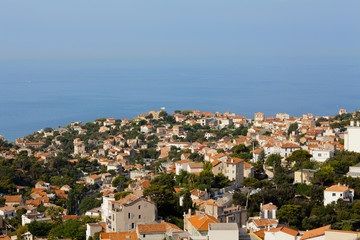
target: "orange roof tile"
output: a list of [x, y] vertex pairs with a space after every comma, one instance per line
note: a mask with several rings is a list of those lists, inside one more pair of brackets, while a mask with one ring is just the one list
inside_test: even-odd
[[100, 239], [105, 240], [137, 240], [139, 239], [137, 235], [136, 231], [132, 231], [134, 232], [118, 232], [100, 233]]
[[211, 162], [212, 167], [214, 167], [220, 163], [221, 163], [221, 161], [217, 159]]
[[326, 230], [330, 229], [331, 225], [329, 225], [322, 227], [318, 228], [305, 232], [303, 236], [299, 239], [302, 240], [303, 240], [316, 237], [321, 236], [325, 234], [325, 230]]
[[324, 191], [340, 192], [344, 192], [348, 190], [349, 190], [349, 188], [343, 185], [335, 185], [331, 186], [325, 189]]
[[278, 223], [277, 221], [270, 219], [254, 219], [253, 222], [259, 227], [264, 227], [274, 225]]
[[293, 236], [297, 236], [298, 235], [298, 231], [295, 230], [287, 227], [282, 226], [284, 227], [280, 227], [273, 229], [272, 229], [266, 232], [280, 232], [280, 231]]
[[199, 214], [194, 216], [193, 216], [189, 218], [188, 217], [188, 221], [196, 228], [194, 229], [201, 230], [208, 230], [209, 223], [219, 223], [219, 222], [215, 217], [202, 213]]
[[175, 225], [170, 223], [164, 222], [160, 222], [162, 223], [146, 224], [138, 224], [138, 230], [140, 234], [149, 233], [153, 233], [166, 232], [171, 229], [173, 229], [179, 231], [183, 231]]
[[6, 202], [21, 202], [22, 198], [22, 195], [6, 195], [2, 198], [5, 198]]

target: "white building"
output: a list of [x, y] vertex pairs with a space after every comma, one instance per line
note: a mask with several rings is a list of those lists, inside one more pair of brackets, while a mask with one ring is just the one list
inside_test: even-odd
[[111, 209], [109, 204], [110, 202], [115, 200], [114, 195], [112, 194], [104, 196], [103, 197], [103, 201], [101, 207], [101, 211], [102, 221], [105, 222], [107, 218], [111, 217]]
[[103, 226], [102, 228], [101, 224], [97, 223], [88, 223], [87, 225], [86, 236], [86, 240], [91, 236], [92, 237], [94, 237], [95, 233], [100, 232], [103, 230]]
[[339, 199], [343, 199], [346, 202], [352, 203], [354, 196], [354, 189], [351, 189], [339, 183], [338, 185], [334, 185], [325, 189], [324, 192], [324, 204], [325, 206], [333, 202], [335, 202]]
[[344, 144], [345, 150], [352, 151], [360, 153], [360, 125], [359, 121], [356, 122], [356, 126], [353, 120], [352, 122], [351, 120], [350, 124], [351, 125], [347, 127], [347, 134], [345, 135]]
[[42, 222], [51, 221], [51, 218], [49, 217], [45, 217], [45, 215], [41, 213], [35, 213], [33, 214], [23, 214], [22, 217], [22, 226], [26, 226], [24, 225], [29, 224], [32, 222], [36, 220], [38, 222]]
[[4, 207], [0, 207], [0, 216], [4, 217], [2, 218], [6, 218], [10, 219], [15, 217], [16, 216], [15, 209], [15, 208], [10, 206], [6, 206]]
[[181, 171], [182, 170], [187, 171], [188, 164], [191, 162], [188, 160], [181, 160], [176, 162], [175, 163], [176, 171], [176, 175], [179, 175]]
[[329, 150], [323, 150], [317, 149], [313, 149], [312, 151], [311, 149], [312, 160], [314, 160], [318, 162], [324, 162], [329, 158], [334, 156], [334, 152]]
[[356, 177], [356, 178], [360, 177], [360, 165], [359, 163], [354, 166], [349, 167], [349, 173], [348, 171], [347, 176], [350, 176], [354, 178]]
[[260, 217], [264, 219], [272, 219], [276, 220], [276, 214], [278, 209], [277, 206], [271, 203], [269, 203], [264, 205], [263, 206], [261, 202], [260, 213]]
[[208, 239], [211, 240], [225, 239], [228, 240], [238, 240], [239, 238], [239, 229], [237, 224], [235, 223], [209, 223], [208, 232]]
[[295, 240], [299, 239], [297, 237], [299, 234], [300, 233], [296, 230], [286, 227], [277, 227], [279, 228], [272, 229], [264, 232], [265, 234], [264, 240]]

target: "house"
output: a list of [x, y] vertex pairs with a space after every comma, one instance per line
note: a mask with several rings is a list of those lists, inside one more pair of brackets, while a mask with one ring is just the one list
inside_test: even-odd
[[[203, 191], [198, 189], [194, 189], [190, 191], [192, 201], [199, 199], [202, 200], [208, 200], [209, 198], [209, 194], [205, 191]], [[181, 205], [182, 207], [183, 200], [183, 196], [181, 196], [179, 200], [180, 207]]]
[[[330, 229], [331, 227], [331, 225], [326, 225], [328, 226], [325, 226], [311, 230], [305, 232], [300, 239], [301, 240], [325, 240], [325, 231]], [[340, 237], [339, 239], [341, 239]]]
[[32, 214], [23, 214], [22, 217], [22, 226], [26, 226], [24, 225], [29, 224], [32, 222], [36, 220], [38, 222], [51, 221], [51, 219], [50, 217], [46, 217], [44, 213], [34, 213]]
[[211, 162], [212, 167], [211, 171], [212, 169], [212, 171], [215, 176], [218, 175], [218, 174], [223, 172], [223, 162], [217, 159], [218, 160], [215, 160]]
[[46, 191], [50, 191], [50, 183], [47, 183], [43, 181], [40, 181], [36, 183], [35, 186], [36, 189], [42, 189]]
[[278, 209], [277, 206], [271, 203], [265, 204], [264, 206], [261, 202], [260, 211], [260, 217], [264, 219], [272, 219], [276, 220], [276, 214]]
[[174, 135], [180, 135], [184, 134], [184, 129], [182, 125], [177, 125], [173, 126], [172, 130]]
[[345, 136], [344, 140], [344, 144], [345, 150], [352, 151], [360, 153], [360, 143], [359, 145], [360, 139], [360, 122], [358, 121], [357, 120], [356, 125], [354, 121], [350, 121], [350, 126], [347, 127], [347, 133]]
[[1, 217], [10, 219], [16, 217], [16, 213], [15, 210], [17, 210], [13, 207], [7, 206], [3, 207], [0, 207], [0, 215]]
[[264, 113], [258, 112], [259, 113], [255, 113], [254, 116], [254, 121], [264, 121]]
[[314, 176], [317, 171], [318, 170], [306, 169], [301, 170], [303, 171], [299, 170], [295, 171], [294, 176], [294, 183], [298, 183], [305, 184], [309, 185], [314, 177]]
[[189, 209], [189, 212], [184, 214], [184, 230], [188, 232], [192, 235], [195, 236], [206, 236], [208, 233], [209, 228], [209, 224], [214, 223], [219, 223], [219, 222], [216, 218], [206, 214], [205, 213], [197, 212], [193, 216], [191, 213], [191, 209]]
[[24, 205], [24, 201], [23, 200], [22, 195], [6, 195], [2, 198], [5, 198], [5, 205], [8, 206], [15, 207], [13, 206], [18, 205], [20, 206]]
[[348, 171], [347, 176], [350, 176], [354, 178], [356, 177], [356, 178], [360, 177], [360, 163], [357, 164], [353, 166], [349, 167], [349, 173]]
[[251, 218], [253, 219], [249, 219], [247, 225], [247, 229], [248, 229], [253, 232], [256, 232], [261, 230], [268, 229], [276, 228], [278, 224], [278, 221], [273, 219], [269, 219]]
[[144, 125], [140, 127], [140, 131], [146, 133], [148, 133], [154, 130], [154, 128], [152, 126], [148, 125]]
[[85, 180], [86, 183], [92, 184], [96, 184], [101, 185], [102, 181], [102, 179], [100, 175], [98, 175], [94, 174], [96, 175], [91, 175], [86, 177]]
[[144, 224], [138, 224], [136, 230], [139, 240], [156, 239], [166, 239], [167, 236], [172, 235], [173, 232], [182, 232], [184, 231], [175, 225], [164, 221], [160, 223]]
[[[247, 217], [247, 212], [246, 208], [242, 207], [239, 205], [235, 206], [231, 206], [226, 208], [220, 209], [223, 211], [218, 213], [217, 219], [222, 223], [235, 223], [237, 224], [239, 228], [244, 226], [246, 225]], [[212, 211], [212, 206], [208, 205], [208, 210]]]
[[334, 230], [330, 229], [326, 229], [325, 232], [325, 240], [354, 240], [359, 238], [360, 237], [360, 233], [358, 232], [352, 231]]
[[225, 170], [224, 174], [230, 181], [234, 181], [236, 186], [240, 186], [240, 185], [244, 178], [244, 161], [243, 159], [235, 158], [236, 157], [228, 159], [225, 163]]
[[237, 224], [235, 223], [209, 223], [208, 232], [208, 239], [211, 240], [217, 240], [221, 239], [232, 240], [238, 240], [239, 238], [239, 228]]
[[187, 167], [190, 162], [189, 160], [181, 160], [176, 162], [175, 163], [176, 171], [176, 175], [179, 175], [181, 171], [182, 170], [187, 171]]
[[273, 229], [265, 231], [265, 236], [264, 240], [297, 240], [298, 235], [299, 237], [299, 232], [296, 230], [286, 227], [282, 226], [284, 227], [280, 227]]
[[253, 157], [252, 162], [257, 162], [259, 158], [260, 154], [260, 153], [264, 151], [264, 148], [260, 148], [253, 150]]
[[291, 155], [293, 151], [299, 150], [302, 148], [298, 145], [293, 143], [286, 143], [282, 145], [281, 146], [280, 151], [280, 155], [283, 157], [287, 157]]
[[109, 216], [106, 216], [107, 227], [106, 225], [107, 232], [116, 232], [131, 231], [135, 231], [137, 224], [141, 224], [152, 223], [157, 219], [157, 208], [155, 204], [149, 200], [139, 197], [133, 194], [130, 194], [125, 197], [117, 201], [108, 201]]
[[75, 139], [74, 142], [74, 155], [73, 153], [74, 157], [76, 155], [81, 155], [86, 153], [85, 146], [84, 142], [79, 140], [80, 139]]
[[334, 151], [329, 150], [317, 149], [312, 149], [310, 152], [310, 153], [312, 156], [312, 160], [314, 160], [318, 162], [324, 162], [329, 158], [334, 156]]
[[72, 189], [69, 185], [65, 185], [61, 187], [60, 190], [62, 190], [66, 192], [68, 192]]
[[354, 196], [354, 189], [351, 189], [346, 186], [342, 185], [340, 185], [340, 183], [338, 185], [334, 185], [325, 189], [324, 192], [324, 204], [325, 206], [333, 202], [335, 202], [339, 199], [343, 199], [346, 202], [352, 203]]
[[250, 163], [244, 161], [244, 178], [249, 177], [254, 177], [255, 173], [254, 169], [254, 165], [253, 167]]
[[192, 162], [187, 165], [187, 169], [186, 171], [193, 174], [201, 173], [199, 172], [203, 171], [203, 163], [196, 163]]
[[86, 238], [86, 240], [88, 240], [89, 237], [94, 237], [95, 235], [95, 233], [100, 232], [104, 230], [103, 227], [103, 225], [99, 223], [87, 223]]

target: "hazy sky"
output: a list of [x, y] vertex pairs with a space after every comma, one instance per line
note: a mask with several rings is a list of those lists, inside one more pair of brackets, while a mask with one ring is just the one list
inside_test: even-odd
[[357, 58], [360, 54], [360, 0], [216, 0], [194, 0], [190, 1], [158, 0], [96, 0], [81, 0], [43, 1], [31, 0], [8, 1], [0, 0], [0, 60], [21, 59], [105, 58], [114, 57], [138, 59], [148, 58], [160, 62], [168, 57], [177, 57], [186, 59], [199, 57], [204, 58], [251, 56], [352, 56]]

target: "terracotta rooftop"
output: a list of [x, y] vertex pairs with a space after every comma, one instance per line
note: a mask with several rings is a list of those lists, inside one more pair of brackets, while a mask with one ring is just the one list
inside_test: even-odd
[[300, 148], [300, 146], [296, 144], [290, 143], [284, 143], [286, 144], [282, 144], [281, 148]]
[[274, 225], [278, 223], [276, 220], [268, 219], [254, 219], [253, 222], [259, 227], [264, 227]]
[[194, 190], [190, 191], [191, 195], [193, 195], [199, 197], [199, 198], [206, 194], [206, 192], [198, 189], [192, 189]]
[[194, 228], [201, 231], [202, 230], [208, 230], [209, 223], [219, 223], [219, 222], [215, 217], [202, 213], [197, 215], [196, 215], [189, 218], [188, 217], [188, 221], [194, 226]]
[[100, 233], [100, 239], [105, 240], [137, 240], [139, 239], [137, 235], [136, 231], [132, 231], [134, 232], [118, 232]]
[[164, 222], [160, 222], [162, 223], [148, 224], [138, 224], [138, 230], [140, 234], [149, 233], [164, 233], [170, 230], [181, 231], [183, 231], [175, 225], [170, 223]]
[[343, 185], [335, 185], [331, 186], [325, 189], [324, 191], [340, 192], [344, 192], [348, 190], [349, 190], [349, 188]]
[[22, 196], [20, 195], [6, 195], [2, 198], [5, 198], [6, 202], [20, 202], [22, 200]]
[[304, 234], [300, 239], [300, 240], [304, 240], [307, 239], [321, 236], [325, 234], [325, 230], [326, 230], [330, 229], [331, 225], [327, 225], [327, 226], [322, 227], [311, 230], [305, 232]]
[[287, 227], [282, 226], [284, 227], [280, 227], [273, 229], [272, 229], [268, 231], [265, 232], [282, 232], [293, 236], [297, 236], [298, 235], [298, 231]]
[[271, 203], [267, 204], [266, 204], [262, 206], [263, 211], [264, 210], [267, 210], [272, 211], [273, 210], [277, 210], [277, 206]]

